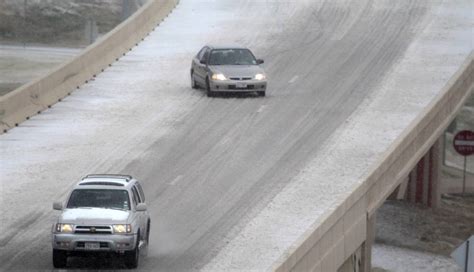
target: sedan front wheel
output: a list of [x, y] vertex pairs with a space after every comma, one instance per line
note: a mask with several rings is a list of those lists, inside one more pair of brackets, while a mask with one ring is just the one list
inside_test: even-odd
[[194, 76], [194, 72], [191, 72], [190, 79], [191, 77], [191, 88], [194, 89], [198, 89], [198, 85], [196, 83]]
[[210, 87], [209, 79], [206, 79], [206, 92], [208, 97], [215, 97], [215, 92], [212, 91]]

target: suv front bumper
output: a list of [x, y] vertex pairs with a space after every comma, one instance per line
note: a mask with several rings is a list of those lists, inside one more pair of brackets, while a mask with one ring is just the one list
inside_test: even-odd
[[137, 234], [78, 234], [52, 233], [52, 245], [53, 249], [69, 251], [81, 251], [114, 252], [120, 252], [133, 250], [137, 244]]

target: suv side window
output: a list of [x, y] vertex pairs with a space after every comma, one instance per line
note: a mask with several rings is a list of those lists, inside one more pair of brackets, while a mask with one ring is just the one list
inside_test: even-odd
[[136, 182], [136, 186], [138, 190], [138, 192], [143, 203], [144, 201], [145, 203], [145, 195], [143, 191], [142, 187], [138, 181]]
[[132, 190], [134, 197], [136, 200], [136, 202], [140, 203], [142, 202], [139, 195], [137, 190], [135, 186], [135, 184], [132, 188]]
[[135, 193], [133, 189], [134, 189], [132, 186], [132, 191], [131, 189], [132, 193], [131, 196], [130, 196], [135, 206], [138, 205], [137, 199]]

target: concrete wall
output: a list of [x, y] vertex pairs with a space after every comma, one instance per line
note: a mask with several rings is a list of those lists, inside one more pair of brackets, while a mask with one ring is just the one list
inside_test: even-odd
[[162, 21], [172, 10], [178, 4], [179, 0], [151, 0], [125, 21], [95, 43], [85, 49], [83, 53], [48, 74], [5, 95], [0, 98], [0, 135], [15, 126], [34, 115], [39, 113], [59, 101], [80, 86], [108, 67], [112, 63], [129, 51]]
[[[323, 223], [314, 226], [301, 238], [296, 246], [289, 251], [286, 256], [274, 265], [274, 270], [279, 272], [290, 271], [322, 271], [327, 272], [336, 271], [361, 248], [363, 248], [366, 241], [371, 240], [372, 224], [375, 212], [395, 189], [401, 184], [422, 157], [442, 134], [474, 89], [474, 53], [471, 53], [463, 65], [438, 95], [401, 135], [397, 139], [387, 151], [379, 162], [375, 164], [367, 178], [344, 202], [333, 210], [328, 212], [326, 219]], [[361, 271], [366, 271], [363, 267]]]

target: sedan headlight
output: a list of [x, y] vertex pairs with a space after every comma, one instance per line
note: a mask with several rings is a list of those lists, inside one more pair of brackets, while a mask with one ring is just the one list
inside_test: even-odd
[[260, 73], [255, 75], [255, 79], [261, 81], [261, 80], [265, 80], [266, 78], [266, 76], [264, 74]]
[[72, 233], [73, 231], [74, 225], [72, 224], [67, 224], [57, 223], [56, 226], [56, 232], [63, 233]]
[[130, 233], [132, 232], [132, 228], [130, 224], [119, 224], [117, 225], [113, 225], [114, 234], [115, 233]]
[[211, 80], [215, 80], [222, 81], [226, 80], [226, 77], [221, 73], [216, 73], [218, 74], [213, 74], [211, 78], [213, 79]]

